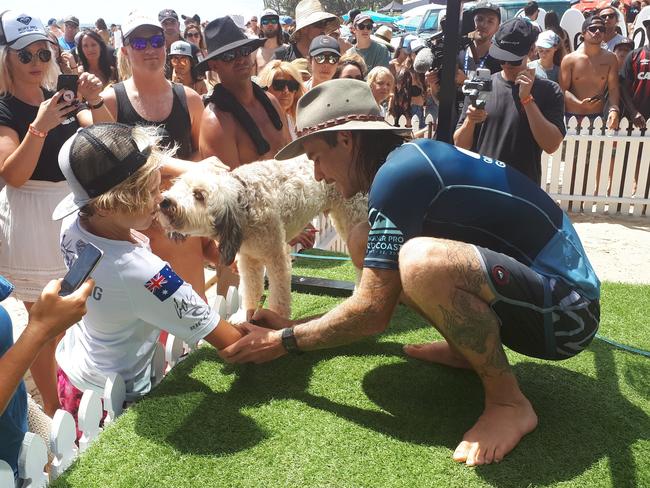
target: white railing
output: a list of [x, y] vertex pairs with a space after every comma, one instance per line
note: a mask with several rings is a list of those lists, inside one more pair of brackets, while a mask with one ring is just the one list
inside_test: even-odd
[[[126, 397], [126, 387], [123, 378], [115, 372], [107, 376], [103, 395], [91, 389], [84, 391], [79, 407], [77, 426], [70, 412], [59, 409], [53, 417], [50, 432], [50, 448], [52, 455], [49, 472], [44, 469], [48, 461], [48, 451], [44, 440], [36, 433], [26, 432], [19, 454], [18, 464], [19, 478], [15, 484], [12, 468], [4, 461], [0, 459], [0, 488], [9, 488], [13, 486], [23, 488], [38, 488], [45, 487], [68, 469], [80, 453], [84, 452], [97, 438], [105, 427], [111, 423], [122, 413]], [[152, 365], [152, 386], [156, 386], [170, 370], [196, 348], [197, 344], [188, 345], [178, 338], [169, 334], [164, 347], [160, 342], [156, 343]], [[237, 288], [230, 286], [226, 297], [216, 296], [212, 306], [220, 317], [229, 317], [238, 312], [241, 301]], [[77, 445], [76, 440], [76, 427], [82, 434]], [[100, 428], [104, 411], [106, 416]]]

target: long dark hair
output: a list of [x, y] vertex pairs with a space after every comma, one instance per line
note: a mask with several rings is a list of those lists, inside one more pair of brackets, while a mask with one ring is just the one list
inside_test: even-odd
[[187, 38], [188, 31], [191, 29], [195, 29], [198, 31], [199, 35], [199, 43], [198, 47], [203, 50], [207, 49], [206, 48], [206, 47], [202, 30], [200, 26], [196, 24], [192, 23], [191, 23], [186, 26], [183, 36], [184, 40], [191, 44], [191, 43]]
[[91, 37], [100, 47], [99, 68], [107, 82], [116, 81], [116, 69], [114, 56], [111, 56], [107, 46], [99, 34], [89, 30], [82, 33], [79, 39], [77, 52], [85, 72], [89, 71], [90, 68], [88, 59], [83, 51], [82, 44], [85, 37]]
[[[276, 24], [278, 29], [275, 36], [278, 44], [280, 46], [283, 44], [284, 40], [282, 27], [280, 21], [279, 17], [278, 19], [278, 23]], [[260, 20], [260, 33], [258, 37], [261, 38], [266, 38], [266, 35], [265, 35], [261, 25], [261, 17]]]

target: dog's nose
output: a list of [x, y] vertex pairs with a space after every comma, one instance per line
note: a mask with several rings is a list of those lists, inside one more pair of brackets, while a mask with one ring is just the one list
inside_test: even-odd
[[172, 205], [172, 200], [166, 197], [164, 198], [163, 198], [159, 205], [161, 210], [165, 210], [170, 208]]

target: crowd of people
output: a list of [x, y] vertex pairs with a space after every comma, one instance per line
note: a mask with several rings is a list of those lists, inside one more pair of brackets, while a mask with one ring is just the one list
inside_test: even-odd
[[[650, 47], [635, 48], [631, 41], [616, 33], [618, 10], [609, 7], [587, 17], [582, 27], [583, 44], [574, 51], [554, 12], [546, 12], [544, 31], [536, 22], [538, 7], [533, 1], [525, 9], [526, 16], [502, 22], [500, 8], [480, 1], [472, 10], [471, 44], [457, 55], [457, 126], [453, 143], [508, 167], [507, 180], [522, 185], [512, 190], [520, 199], [537, 199], [539, 215], [529, 215], [513, 201], [498, 202], [529, 223], [552, 221], [554, 228], [534, 242], [484, 240], [508, 226], [495, 220], [482, 237], [471, 232], [460, 235], [447, 216], [423, 225], [408, 219], [452, 211], [454, 203], [433, 203], [449, 182], [440, 178], [461, 178], [443, 161], [439, 154], [447, 154], [451, 159], [473, 164], [460, 152], [430, 142], [403, 145], [405, 129], [379, 121], [389, 115], [410, 120], [406, 131], [422, 137], [426, 117], [438, 115], [439, 78], [435, 71], [420, 73], [413, 67], [426, 43], [413, 35], [392, 43], [394, 32], [367, 15], [351, 10], [347, 23], [323, 9], [318, 0], [301, 0], [292, 19], [269, 9], [246, 20], [239, 14], [208, 21], [164, 8], [156, 18], [134, 11], [121, 24], [108, 26], [99, 18], [94, 29], [80, 29], [79, 19], [73, 15], [43, 25], [36, 15], [7, 11], [0, 16], [0, 175], [5, 185], [0, 195], [0, 274], [15, 285], [14, 295], [30, 313], [29, 333], [11, 349], [8, 316], [2, 315], [3, 366], [12, 358], [13, 376], [0, 383], [2, 437], [12, 433], [14, 442], [2, 443], [0, 457], [16, 467], [16, 437], [25, 432], [24, 388], [17, 387], [23, 371], [29, 366], [43, 400], [44, 413], [51, 416], [62, 407], [76, 414], [82, 390], [102, 388], [105, 372], [119, 372], [125, 378], [130, 401], [149, 391], [153, 348], [162, 329], [189, 341], [205, 338], [232, 361], [265, 360], [270, 357], [242, 355], [242, 334], [254, 329], [234, 329], [205, 305], [204, 264], [218, 268], [220, 294], [237, 278], [231, 267], [219, 266], [219, 252], [214, 240], [190, 236], [181, 242], [171, 240], [155, 220], [161, 190], [199, 160], [234, 168], [250, 162], [306, 152], [315, 161], [315, 177], [371, 194], [370, 225], [363, 240], [350, 247], [356, 265], [371, 270], [372, 277], [363, 279], [358, 299], [365, 289], [383, 307], [372, 312], [380, 319], [373, 328], [328, 333], [324, 322], [296, 328], [296, 338], [283, 336], [272, 357], [297, 349], [327, 347], [379, 331], [397, 302], [401, 272], [408, 300], [437, 324], [450, 343], [446, 348], [412, 348], [406, 351], [413, 356], [477, 370], [492, 406], [468, 435], [491, 446], [478, 453], [478, 441], [463, 440], [454, 457], [471, 465], [500, 460], [538, 421], [508, 369], [495, 323], [511, 313], [505, 344], [530, 356], [558, 359], [580, 352], [593, 336], [598, 321], [598, 281], [568, 220], [564, 220], [540, 189], [542, 151], [553, 153], [563, 143], [568, 116], [588, 120], [604, 116], [610, 129], [616, 129], [623, 115], [643, 129], [650, 114]], [[500, 300], [525, 302], [531, 314], [569, 303], [587, 314], [577, 319], [590, 325], [579, 339], [580, 347], [532, 344], [513, 328], [517, 320], [515, 311], [495, 318], [486, 308]], [[465, 314], [450, 303], [434, 311], [421, 290], [440, 290], [440, 282], [473, 293], [470, 301], [486, 318], [491, 332], [483, 337], [493, 349], [471, 347], [453, 332]], [[58, 286], [50, 281], [61, 277], [88, 241], [103, 249], [105, 256], [95, 273], [95, 282], [66, 299], [56, 298]], [[419, 241], [408, 248], [403, 265], [398, 262], [399, 246], [388, 258], [371, 246], [390, 233], [378, 225], [405, 225], [407, 237], [442, 236], [489, 247], [476, 252], [467, 247]], [[493, 89], [486, 94], [484, 106], [462, 93], [464, 83], [480, 69], [489, 69]], [[515, 408], [507, 413], [523, 416], [515, 431], [494, 434], [494, 426], [506, 428], [505, 411], [497, 407], [505, 378]], [[541, 250], [552, 238], [570, 247], [573, 260], [568, 271]], [[426, 283], [403, 278], [417, 268], [417, 256], [438, 256], [429, 270], [440, 279]], [[416, 198], [404, 193], [419, 187], [418, 174], [432, 185], [422, 190], [422, 208], [407, 217], [397, 202]], [[485, 189], [509, 190], [501, 177], [479, 171], [470, 183]], [[367, 323], [355, 322], [353, 313], [375, 305], [355, 301], [357, 309], [331, 317], [328, 327]], [[76, 99], [64, 99], [64, 91], [57, 88], [58, 75], [77, 75]], [[336, 156], [355, 164], [363, 158], [364, 177], [348, 175], [343, 166], [333, 169]], [[506, 287], [508, 280], [536, 281], [527, 297]], [[396, 161], [407, 160], [414, 173], [394, 183]], [[311, 225], [290, 241], [310, 248], [315, 236]], [[571, 327], [573, 318], [553, 312], [558, 328]], [[438, 264], [444, 254], [463, 262], [453, 269]], [[328, 126], [338, 128], [320, 139], [304, 139]], [[488, 264], [495, 273], [489, 286], [480, 269]], [[532, 327], [549, 327], [542, 315], [530, 318]], [[70, 307], [57, 322], [46, 314]], [[287, 324], [263, 313], [259, 322]], [[392, 220], [376, 217], [384, 205]], [[418, 154], [426, 155], [437, 180]], [[419, 127], [410, 127], [411, 116], [418, 115]], [[387, 156], [393, 163], [376, 173]], [[388, 286], [379, 296], [372, 285]], [[84, 316], [61, 340], [64, 330]], [[338, 114], [332, 107], [347, 102]]]

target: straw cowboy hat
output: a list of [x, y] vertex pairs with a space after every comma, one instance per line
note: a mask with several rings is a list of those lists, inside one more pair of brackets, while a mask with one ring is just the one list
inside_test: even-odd
[[303, 143], [306, 138], [315, 134], [328, 131], [372, 130], [381, 131], [389, 131], [399, 134], [407, 135], [411, 133], [410, 129], [394, 127], [386, 122], [373, 96], [369, 85], [365, 82], [353, 79], [335, 79], [323, 83], [314, 88], [301, 97], [297, 104], [296, 131], [297, 138], [278, 152], [274, 158], [281, 160], [289, 159], [304, 153]]
[[392, 35], [392, 29], [389, 27], [384, 25], [379, 27], [374, 34], [369, 37], [373, 40], [383, 45], [392, 52], [396, 49], [391, 45]]
[[319, 0], [302, 0], [296, 5], [295, 16], [296, 16], [295, 21], [296, 26], [295, 29], [294, 34], [300, 30], [308, 26], [324, 20], [330, 20], [340, 22], [337, 16], [331, 13], [325, 12]]

